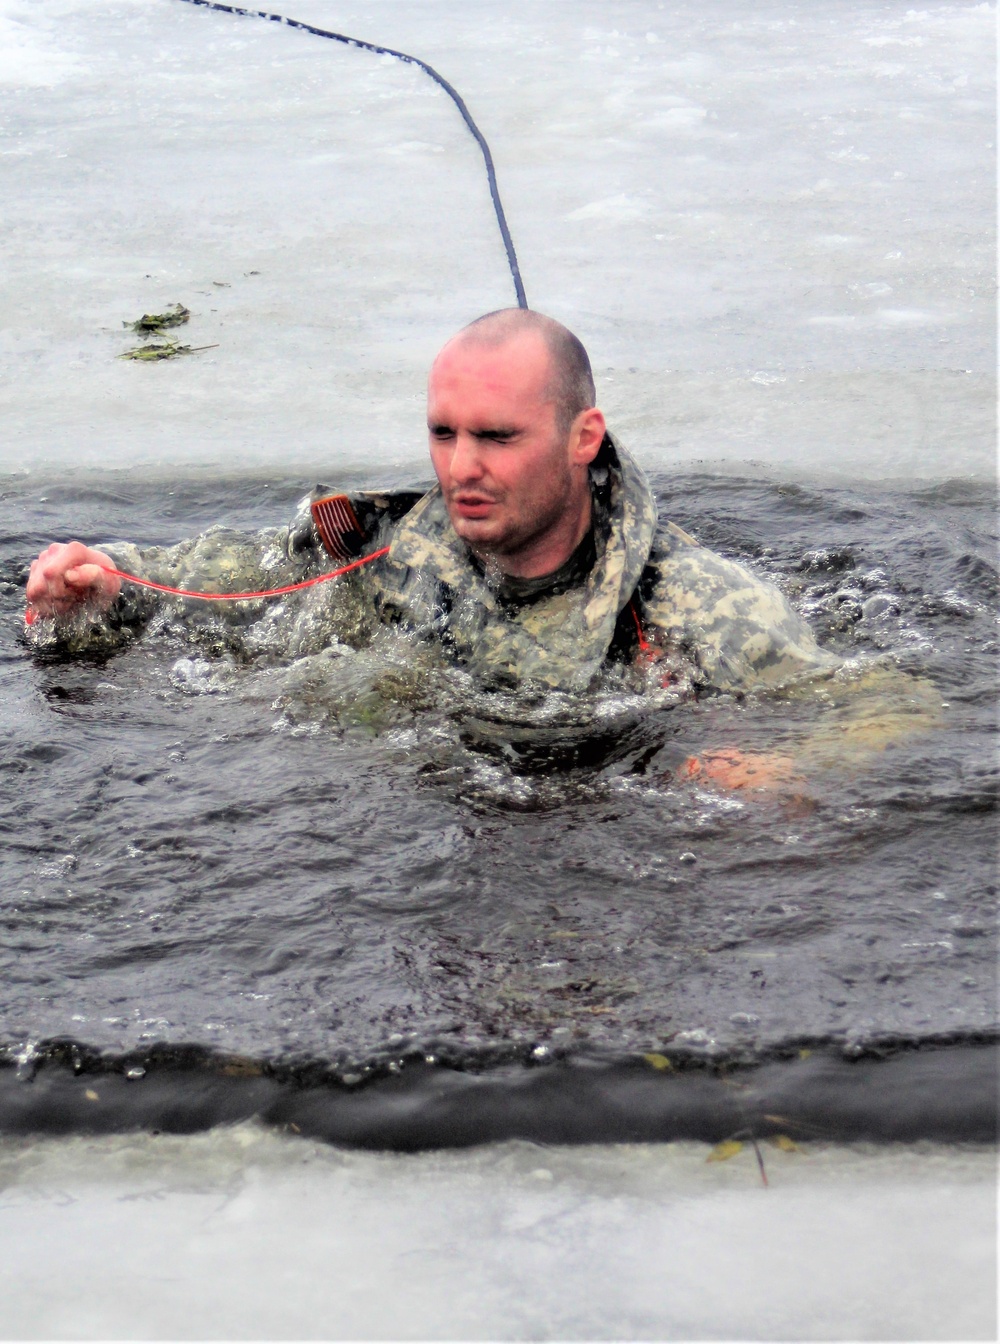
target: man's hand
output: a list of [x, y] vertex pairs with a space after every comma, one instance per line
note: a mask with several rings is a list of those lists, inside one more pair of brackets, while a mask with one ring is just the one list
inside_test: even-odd
[[100, 611], [107, 609], [118, 596], [122, 582], [107, 570], [115, 567], [112, 559], [100, 551], [88, 548], [80, 542], [72, 541], [65, 544], [53, 543], [32, 563], [26, 588], [29, 611], [42, 616], [65, 617], [86, 603]]
[[747, 790], [786, 793], [804, 784], [792, 758], [774, 753], [746, 752], [733, 748], [707, 752], [698, 757], [689, 757], [678, 772], [682, 778], [696, 779], [727, 791]]

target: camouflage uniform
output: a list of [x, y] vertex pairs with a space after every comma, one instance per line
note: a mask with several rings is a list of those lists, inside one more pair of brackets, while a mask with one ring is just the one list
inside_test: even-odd
[[[511, 605], [453, 531], [439, 486], [422, 495], [359, 493], [350, 498], [366, 534], [353, 540], [367, 551], [389, 544], [389, 554], [349, 580], [367, 594], [379, 618], [440, 641], [455, 660], [490, 683], [507, 684], [529, 680], [555, 689], [586, 688], [610, 657], [633, 655], [641, 631], [667, 666], [681, 664], [698, 685], [725, 690], [781, 685], [836, 665], [777, 589], [739, 564], [714, 554], [670, 522], [658, 527], [655, 501], [642, 470], [610, 434], [590, 471], [594, 509], [594, 563], [579, 583]], [[310, 516], [307, 498], [290, 528], [249, 536], [219, 528], [175, 547], [144, 550], [120, 543], [106, 548], [121, 569], [174, 586], [230, 591], [276, 587], [332, 568]], [[119, 600], [118, 623], [140, 622], [156, 600], [131, 587]], [[264, 604], [251, 602], [226, 609], [236, 622], [259, 620]], [[309, 590], [311, 602], [335, 607], [338, 585]]]

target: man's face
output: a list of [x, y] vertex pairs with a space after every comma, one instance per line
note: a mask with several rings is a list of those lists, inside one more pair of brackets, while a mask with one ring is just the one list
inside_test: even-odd
[[431, 370], [428, 398], [428, 421], [431, 457], [455, 532], [477, 552], [511, 558], [537, 549], [579, 505], [580, 490], [586, 490], [586, 463], [574, 461], [573, 436], [558, 432], [555, 404], [549, 393], [550, 358], [543, 339], [529, 331], [495, 346], [460, 336], [445, 346]]

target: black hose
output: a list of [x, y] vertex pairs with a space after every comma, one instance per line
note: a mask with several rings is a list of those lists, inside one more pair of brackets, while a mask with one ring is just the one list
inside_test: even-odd
[[425, 61], [409, 54], [324, 29], [280, 15], [219, 3], [215, 0], [183, 0], [183, 2], [239, 16], [260, 18], [375, 53], [391, 56], [404, 62], [418, 66], [436, 82], [451, 98], [481, 150], [484, 159], [492, 201], [513, 281], [519, 307], [525, 310], [528, 306], [515, 250], [500, 198], [492, 156], [487, 141], [473, 119], [464, 101], [455, 88]]

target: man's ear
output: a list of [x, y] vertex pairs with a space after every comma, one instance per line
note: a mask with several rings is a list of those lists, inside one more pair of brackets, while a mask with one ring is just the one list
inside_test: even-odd
[[606, 433], [606, 423], [602, 412], [596, 408], [589, 408], [579, 414], [573, 424], [569, 443], [571, 460], [574, 464], [587, 465], [596, 458]]

